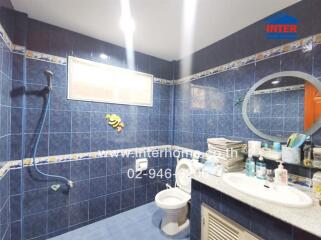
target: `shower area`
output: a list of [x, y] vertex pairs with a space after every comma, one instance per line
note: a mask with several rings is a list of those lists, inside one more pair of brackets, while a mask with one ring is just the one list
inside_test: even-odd
[[[174, 76], [173, 65], [174, 63], [134, 51], [135, 70], [153, 75], [156, 79], [153, 84], [153, 106], [137, 106], [74, 100], [68, 100], [68, 72], [67, 57], [71, 56], [128, 69], [127, 54], [125, 48], [93, 39], [83, 35], [30, 19], [26, 14], [7, 9], [0, 8], [0, 68], [1, 78], [0, 119], [1, 123], [0, 136], [0, 162], [1, 166], [0, 177], [0, 239], [22, 240], [33, 239], [47, 239], [141, 206], [151, 210], [148, 204], [153, 201], [156, 194], [165, 188], [166, 183], [172, 183], [172, 179], [159, 177], [154, 179], [128, 179], [127, 171], [135, 165], [135, 155], [117, 156], [100, 156], [99, 151], [114, 150], [124, 154], [124, 148], [128, 152], [138, 149], [142, 152], [166, 150], [173, 142], [173, 88], [170, 83]], [[149, 157], [149, 167], [156, 169], [175, 169], [176, 161], [170, 157]], [[108, 125], [105, 114], [118, 114], [125, 123], [125, 129], [119, 133]], [[108, 59], [104, 58], [102, 54], [108, 54]]]

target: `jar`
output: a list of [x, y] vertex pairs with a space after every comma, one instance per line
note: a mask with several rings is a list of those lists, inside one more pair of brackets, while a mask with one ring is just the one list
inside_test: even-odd
[[314, 174], [312, 179], [313, 189], [315, 193], [317, 198], [320, 198], [321, 196], [321, 172], [319, 171]]

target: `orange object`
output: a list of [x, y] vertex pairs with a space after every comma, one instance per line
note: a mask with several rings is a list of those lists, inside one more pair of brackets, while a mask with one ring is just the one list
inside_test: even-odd
[[315, 122], [317, 121], [321, 114], [321, 95], [318, 91], [313, 85], [309, 83], [305, 83], [305, 87], [304, 106], [304, 129], [305, 131], [312, 127]]

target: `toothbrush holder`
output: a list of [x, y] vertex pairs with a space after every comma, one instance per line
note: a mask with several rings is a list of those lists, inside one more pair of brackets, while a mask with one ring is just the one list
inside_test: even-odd
[[301, 149], [299, 148], [291, 148], [284, 145], [282, 147], [282, 161], [286, 163], [295, 164], [300, 164], [301, 158]]

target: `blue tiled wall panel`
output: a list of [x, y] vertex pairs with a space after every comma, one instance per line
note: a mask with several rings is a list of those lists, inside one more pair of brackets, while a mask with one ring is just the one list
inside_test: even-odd
[[[0, 79], [1, 83], [0, 94], [0, 162], [7, 161], [10, 159], [10, 146], [11, 140], [10, 136], [11, 132], [11, 99], [10, 95], [12, 87], [12, 54], [8, 48], [5, 44], [1, 38], [0, 43]], [[19, 114], [14, 111], [14, 116], [19, 116]], [[17, 128], [21, 126], [18, 122], [14, 122], [17, 124]]]
[[205, 203], [210, 207], [222, 214], [226, 217], [239, 224], [260, 237], [267, 240], [282, 239], [296, 240], [303, 239], [307, 239], [316, 240], [320, 238], [286, 223], [273, 217], [236, 200], [222, 193], [200, 183], [196, 181], [192, 181], [192, 188], [191, 211], [191, 240], [197, 240], [201, 238], [201, 204]]
[[[242, 103], [238, 104], [238, 100], [243, 98], [251, 86], [262, 78], [268, 75], [279, 71], [298, 70], [311, 74], [319, 78], [320, 66], [318, 57], [320, 52], [321, 47], [317, 46], [310, 52], [304, 53], [300, 51], [285, 54], [281, 56], [272, 58], [239, 68], [196, 80], [190, 83], [186, 83], [175, 86], [175, 107], [174, 111], [175, 115], [174, 128], [174, 144], [202, 151], [207, 151], [206, 139], [210, 137], [225, 137], [243, 140], [256, 139], [260, 138], [252, 133], [246, 125], [242, 117]], [[250, 116], [251, 120], [259, 129], [276, 134], [282, 135], [292, 132], [303, 132], [303, 91], [298, 92], [274, 93], [270, 100], [273, 110], [268, 112], [262, 112], [262, 116]], [[316, 144], [321, 144], [318, 131], [313, 137]], [[262, 109], [272, 109], [263, 104]], [[281, 102], [278, 96], [281, 96], [283, 100]]]
[[[24, 192], [21, 193], [20, 182], [21, 184], [21, 169], [10, 170], [10, 188], [9, 185], [9, 173], [0, 181], [1, 195], [1, 205], [11, 209], [10, 215], [11, 219], [11, 229], [13, 236], [19, 232], [21, 218], [20, 211], [20, 203], [22, 195], [23, 197], [23, 216], [25, 220], [23, 226], [26, 239], [41, 237], [43, 238], [60, 234], [60, 233], [113, 215], [147, 203], [154, 200], [155, 194], [164, 189], [166, 183], [171, 183], [171, 179], [159, 176], [155, 178], [144, 176], [141, 178], [128, 178], [127, 173], [128, 169], [133, 169], [135, 162], [135, 156], [122, 157], [122, 156], [74, 161], [40, 166], [41, 171], [51, 174], [57, 174], [72, 179], [75, 184], [74, 188], [69, 189], [61, 182], [61, 187], [58, 191], [54, 191], [49, 187], [57, 182], [53, 181], [49, 181], [36, 173], [34, 167], [27, 167], [23, 169], [23, 173]], [[172, 159], [150, 157], [150, 168], [155, 170], [171, 168], [172, 164]], [[9, 204], [9, 196], [10, 198], [10, 205], [6, 206], [5, 204]], [[5, 224], [9, 225], [9, 221]]]
[[10, 203], [9, 188], [10, 180], [9, 173], [8, 173], [0, 179], [0, 220], [1, 218], [0, 227], [0, 235], [1, 239], [10, 239]]
[[263, 94], [252, 96], [249, 105], [250, 106], [248, 111], [251, 121], [255, 127], [264, 133], [269, 134], [283, 136], [288, 136], [294, 132], [303, 132], [304, 122], [304, 90], [294, 90], [296, 91], [291, 91], [268, 94]]
[[[38, 130], [38, 126], [46, 99], [42, 92], [47, 84], [43, 71], [49, 69], [54, 72], [52, 97], [48, 113], [38, 147], [37, 156], [44, 156], [96, 151], [172, 144], [173, 115], [172, 111], [174, 91], [171, 86], [154, 84], [153, 107], [146, 107], [67, 100], [67, 66], [30, 59], [18, 54], [8, 54], [12, 60], [6, 59], [7, 53], [2, 46], [0, 58], [8, 60], [1, 65], [2, 80], [0, 115], [1, 126], [0, 131], [0, 151], [4, 160], [21, 158], [21, 146], [25, 147], [24, 157], [31, 157]], [[12, 235], [11, 239], [25, 239], [51, 237], [154, 200], [155, 194], [164, 188], [167, 182], [171, 183], [171, 179], [144, 179], [128, 180], [125, 169], [133, 167], [134, 157], [125, 160], [121, 158], [95, 159], [38, 166], [45, 173], [62, 175], [75, 181], [75, 187], [69, 191], [64, 185], [56, 193], [49, 187], [56, 182], [38, 175], [33, 167], [29, 167], [10, 171], [10, 216], [7, 220], [11, 229], [7, 232]], [[127, 68], [125, 50], [118, 46], [100, 41], [69, 31], [30, 19], [18, 14], [15, 38], [18, 44], [25, 45], [28, 49], [63, 57], [70, 55]], [[159, 78], [172, 79], [172, 63], [146, 54], [135, 52], [136, 70], [154, 75]], [[126, 126], [122, 133], [116, 133], [107, 123], [105, 117], [106, 113], [115, 113], [121, 116]], [[171, 162], [159, 164], [165, 158], [151, 159], [156, 170], [171, 167]], [[23, 106], [22, 97], [23, 86], [26, 88], [26, 102]], [[105, 62], [98, 56], [105, 52], [110, 58]], [[26, 116], [24, 129], [22, 129], [22, 113]], [[21, 26], [27, 31], [21, 32]], [[11, 77], [11, 63], [13, 68]], [[10, 96], [11, 88], [14, 90]]]
[[[67, 100], [67, 67], [65, 66], [41, 61], [37, 60], [27, 59], [27, 92], [43, 90], [46, 86], [46, 79], [43, 73], [44, 69], [50, 69], [54, 71], [54, 89], [53, 87], [50, 109], [45, 122], [37, 156], [43, 156], [116, 149], [171, 144], [172, 132], [172, 106], [173, 92], [170, 86], [158, 84], [154, 83], [154, 92], [153, 107], [146, 107], [88, 102]], [[25, 135], [26, 157], [31, 157], [31, 152], [35, 139], [39, 125], [39, 121], [42, 115], [45, 101], [44, 95], [27, 94], [26, 101], [26, 118]], [[12, 122], [12, 132], [14, 140], [11, 144], [11, 151], [13, 159], [19, 159], [19, 154], [16, 150], [20, 149], [21, 141], [21, 115], [22, 113], [20, 96], [18, 95], [12, 97], [14, 104]], [[105, 116], [108, 113], [115, 113], [121, 116], [126, 126], [123, 132], [117, 134], [107, 123]], [[14, 67], [18, 72], [21, 67], [23, 59], [18, 55], [14, 54]], [[15, 89], [19, 88], [23, 83], [19, 80], [22, 74], [16, 73], [14, 83]]]
[[[10, 160], [10, 156], [11, 134], [11, 123], [16, 125], [17, 129], [21, 128], [21, 125], [19, 121], [11, 122], [11, 113], [15, 118], [20, 116], [18, 111], [12, 111], [11, 99], [10, 95], [12, 87], [12, 54], [8, 48], [5, 44], [1, 38], [0, 43], [0, 80], [1, 84], [0, 91], [0, 162], [4, 162]], [[9, 173], [6, 173], [0, 180], [0, 239], [10, 239], [10, 208], [9, 185], [10, 184], [9, 177]]]

